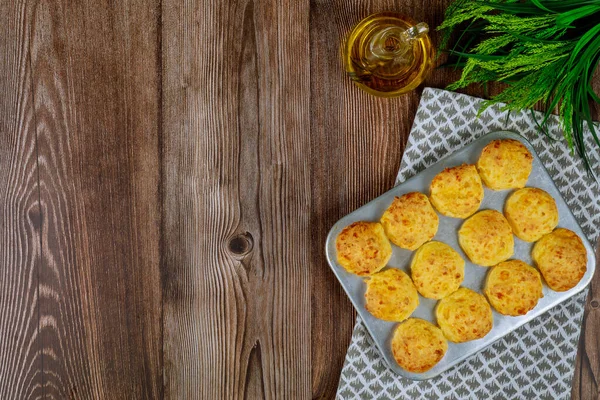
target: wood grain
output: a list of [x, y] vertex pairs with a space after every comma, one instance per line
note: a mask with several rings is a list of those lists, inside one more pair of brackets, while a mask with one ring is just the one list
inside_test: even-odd
[[[375, 11], [396, 10], [437, 27], [450, 0], [349, 0], [226, 0], [24, 1], [0, 1], [0, 326], [0, 399], [93, 399], [334, 398], [356, 313], [326, 264], [323, 246], [327, 232], [337, 219], [392, 187], [422, 91], [387, 100], [371, 97], [352, 85], [341, 65], [340, 46], [353, 24]], [[600, 276], [596, 273], [587, 302], [572, 394], [575, 399], [599, 398]], [[424, 85], [442, 88], [457, 77], [458, 72], [436, 69]], [[483, 88], [471, 87], [463, 92], [482, 97]], [[600, 76], [594, 77], [594, 88], [600, 90]]]
[[[575, 400], [600, 399], [600, 274], [596, 271], [591, 283], [585, 306], [581, 332], [580, 336], [578, 352], [575, 363], [575, 371], [571, 396]], [[600, 263], [600, 244], [597, 249], [596, 257], [597, 263]]]
[[40, 268], [40, 238], [41, 222], [38, 197], [38, 181], [37, 154], [31, 82], [31, 64], [29, 48], [31, 38], [32, 10], [31, 5], [25, 1], [0, 2], [0, 252], [0, 399], [33, 399], [42, 397], [42, 356], [38, 325], [39, 304], [38, 299], [38, 279]]
[[163, 57], [164, 211], [165, 259], [164, 324], [165, 396], [170, 399], [199, 398], [306, 398], [310, 396], [311, 364], [310, 340], [311, 334], [311, 224], [309, 82], [309, 1], [200, 1], [193, 3], [165, 0], [163, 4]]
[[[573, 400], [600, 399], [600, 274], [597, 269], [591, 282], [585, 306], [577, 355], [575, 363], [575, 370], [571, 395]], [[597, 68], [592, 80], [592, 86], [595, 93], [600, 93], [600, 70]], [[592, 112], [592, 118], [596, 121], [600, 120], [600, 107], [595, 105]], [[600, 263], [600, 238], [597, 238], [597, 251], [596, 255], [597, 267]]]
[[76, 2], [55, 0], [36, 3], [32, 42], [33, 92], [38, 146], [42, 257], [39, 286], [40, 306], [40, 333], [43, 350], [43, 381], [45, 399], [75, 399], [159, 398], [162, 392], [161, 291], [159, 261], [160, 232], [158, 119], [159, 109], [158, 22], [158, 3], [138, 1], [88, 1]]
[[[393, 99], [382, 99], [369, 95], [355, 87], [345, 75], [340, 55], [340, 47], [355, 23], [373, 13], [389, 10], [395, 10], [427, 23], [433, 28], [442, 21], [444, 2], [398, 1], [378, 1], [372, 2], [335, 0], [331, 1], [312, 1], [311, 6], [311, 157], [313, 212], [312, 217], [312, 262], [312, 398], [334, 398], [341, 369], [354, 325], [355, 311], [327, 264], [323, 248], [328, 231], [338, 219], [393, 187], [410, 129], [420, 98], [421, 90]], [[442, 87], [448, 82], [448, 71], [436, 70], [427, 80], [427, 86]], [[434, 44], [438, 36], [434, 33]]]

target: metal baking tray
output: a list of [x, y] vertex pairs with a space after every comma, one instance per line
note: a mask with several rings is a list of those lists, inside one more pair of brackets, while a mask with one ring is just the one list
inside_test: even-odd
[[[499, 131], [490, 133], [478, 139], [380, 196], [339, 220], [332, 228], [328, 235], [326, 245], [326, 254], [330, 266], [364, 322], [380, 351], [392, 370], [403, 376], [413, 380], [423, 380], [432, 378], [486, 347], [519, 327], [581, 291], [589, 284], [595, 269], [595, 255], [592, 247], [530, 143], [523, 137], [515, 133], [506, 131]], [[399, 366], [392, 355], [390, 341], [397, 323], [380, 320], [371, 315], [365, 308], [364, 292], [366, 288], [365, 279], [348, 272], [338, 264], [335, 246], [336, 237], [344, 227], [356, 221], [377, 221], [396, 196], [415, 191], [429, 195], [429, 185], [434, 176], [445, 168], [460, 165], [464, 163], [475, 164], [484, 146], [494, 139], [518, 139], [528, 148], [534, 157], [532, 171], [526, 186], [542, 188], [555, 199], [559, 212], [559, 227], [568, 228], [580, 236], [587, 250], [587, 271], [577, 286], [567, 292], [556, 292], [543, 285], [543, 297], [534, 309], [525, 315], [517, 317], [504, 316], [493, 310], [494, 323], [491, 331], [482, 339], [459, 344], [449, 342], [448, 351], [442, 360], [429, 371], [422, 373], [410, 373]], [[482, 294], [486, 275], [489, 269], [471, 263], [458, 244], [458, 230], [464, 220], [444, 216], [438, 213], [440, 219], [438, 231], [434, 239], [448, 244], [461, 254], [465, 261], [465, 277], [462, 285]], [[507, 197], [512, 191], [493, 191], [484, 186], [485, 194], [480, 209], [494, 209], [502, 212]], [[393, 254], [387, 266], [400, 269], [410, 274], [410, 262], [414, 252], [397, 247], [392, 244]], [[434, 311], [437, 301], [419, 296], [420, 304], [411, 317], [421, 318], [436, 324]], [[531, 255], [533, 244], [525, 242], [515, 237], [514, 257], [534, 266]]]

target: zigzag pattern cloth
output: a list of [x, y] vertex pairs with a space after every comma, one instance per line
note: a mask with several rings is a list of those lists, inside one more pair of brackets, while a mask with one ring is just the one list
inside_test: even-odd
[[[337, 394], [337, 399], [505, 399], [509, 398], [566, 399], [570, 396], [578, 340], [586, 295], [584, 291], [521, 327], [492, 345], [437, 377], [426, 381], [414, 381], [401, 377], [390, 370], [373, 342], [362, 321], [358, 317], [342, 371]], [[600, 235], [600, 186], [587, 174], [581, 159], [569, 151], [557, 118], [552, 118], [547, 125], [548, 133], [559, 140], [552, 141], [540, 133], [531, 111], [511, 112], [501, 111], [501, 105], [490, 107], [477, 118], [477, 113], [483, 100], [469, 96], [439, 89], [425, 88], [412, 127], [396, 183], [402, 182], [477, 138], [491, 131], [506, 130], [517, 132], [530, 141], [590, 241], [595, 245]], [[592, 169], [600, 175], [600, 153], [590, 133], [586, 138]], [[543, 114], [535, 112], [536, 119], [541, 122]]]

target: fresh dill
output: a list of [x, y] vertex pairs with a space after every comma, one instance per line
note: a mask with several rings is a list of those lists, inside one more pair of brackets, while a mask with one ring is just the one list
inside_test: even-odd
[[[571, 150], [577, 150], [589, 171], [590, 165], [584, 135], [586, 126], [600, 150], [599, 133], [593, 123], [591, 115], [592, 102], [600, 103], [600, 98], [592, 89], [592, 78], [600, 58], [600, 0], [456, 0], [447, 8], [444, 22], [437, 28], [443, 32], [441, 48], [449, 53], [448, 66], [462, 69], [461, 78], [447, 87], [454, 90], [473, 84], [484, 84], [499, 81], [507, 84], [504, 90], [484, 103], [482, 110], [498, 102], [506, 103], [505, 110], [532, 109], [538, 102], [546, 109], [543, 121], [535, 121], [542, 131], [553, 110], [557, 109], [565, 138]], [[450, 41], [454, 38], [454, 44], [450, 47]]]

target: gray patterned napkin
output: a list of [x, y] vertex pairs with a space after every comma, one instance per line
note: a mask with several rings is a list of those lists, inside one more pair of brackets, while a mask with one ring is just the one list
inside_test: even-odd
[[[437, 377], [426, 381], [414, 381], [401, 377], [390, 370], [373, 342], [362, 321], [358, 317], [342, 371], [338, 391], [338, 399], [481, 399], [485, 398], [496, 399], [518, 398], [555, 399], [569, 398], [586, 290], [531, 321], [492, 345]], [[530, 141], [592, 244], [596, 244], [600, 231], [600, 186], [586, 174], [582, 161], [577, 157], [570, 154], [564, 140], [551, 142], [539, 132], [529, 111], [507, 113], [499, 111], [500, 107], [489, 108], [478, 119], [476, 114], [482, 99], [437, 89], [426, 88], [423, 93], [395, 184], [400, 183], [468, 143], [490, 131], [507, 130], [518, 132]], [[600, 155], [589, 134], [586, 139], [590, 152], [592, 168], [600, 174]], [[548, 123], [549, 133], [560, 140], [562, 134], [557, 118]], [[541, 120], [542, 115], [537, 112], [536, 117]]]

